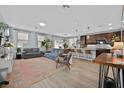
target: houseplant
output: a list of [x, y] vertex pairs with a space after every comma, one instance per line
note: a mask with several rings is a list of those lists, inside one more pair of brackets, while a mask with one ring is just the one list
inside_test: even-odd
[[68, 42], [70, 42], [66, 39], [63, 39], [63, 45], [64, 49], [68, 48]]
[[13, 44], [9, 42], [5, 42], [2, 46], [7, 47], [14, 47], [14, 45]]
[[68, 48], [68, 45], [65, 41], [63, 44], [64, 49]]
[[16, 47], [16, 59], [21, 59], [22, 58], [21, 49], [19, 46], [17, 49]]
[[4, 23], [5, 22], [0, 22], [0, 30], [1, 30], [5, 31], [8, 27], [8, 24]]
[[111, 39], [111, 42], [115, 42], [120, 40], [119, 36], [118, 36], [115, 34], [114, 34]]
[[0, 22], [0, 30], [4, 31], [8, 28], [8, 24], [4, 23], [5, 22]]
[[19, 48], [16, 48], [16, 49], [17, 53], [16, 51], [17, 54], [21, 53], [21, 48], [17, 47]]
[[116, 42], [120, 41], [120, 37], [115, 34], [114, 34], [111, 39], [111, 43], [112, 47], [115, 41]]
[[2, 45], [5, 49], [5, 54], [9, 55], [8, 56], [8, 58], [9, 58], [12, 51], [11, 50], [12, 46], [13, 47], [15, 46], [13, 44], [9, 42], [6, 42]]
[[42, 41], [41, 42], [41, 47], [45, 47], [46, 51], [49, 51], [47, 50], [51, 47], [50, 43], [51, 43], [50, 39], [46, 38]]

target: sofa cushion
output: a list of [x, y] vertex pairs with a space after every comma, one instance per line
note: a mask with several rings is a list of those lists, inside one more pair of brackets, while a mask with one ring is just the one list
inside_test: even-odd
[[32, 52], [39, 52], [39, 48], [32, 48]]
[[25, 48], [24, 50], [23, 48], [23, 52], [28, 53], [32, 52], [33, 51], [29, 48]]

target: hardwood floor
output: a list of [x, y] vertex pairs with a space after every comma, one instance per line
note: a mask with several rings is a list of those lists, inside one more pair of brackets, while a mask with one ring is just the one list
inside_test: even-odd
[[82, 60], [74, 59], [73, 62], [70, 72], [67, 68], [65, 68], [61, 70], [55, 74], [39, 82], [32, 85], [31, 88], [97, 88], [98, 86], [98, 65], [97, 65], [92, 62], [87, 62]]

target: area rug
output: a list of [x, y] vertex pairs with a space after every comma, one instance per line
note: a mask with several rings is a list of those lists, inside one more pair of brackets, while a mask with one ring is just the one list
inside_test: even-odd
[[7, 80], [11, 81], [10, 82], [10, 84], [5, 87], [18, 88], [22, 88], [29, 87], [33, 84], [38, 82], [52, 75], [58, 71], [58, 69], [56, 69], [55, 64], [56, 64], [53, 60], [49, 60], [49, 59], [42, 57], [37, 58], [27, 59], [15, 60], [13, 68], [13, 71], [8, 75]]

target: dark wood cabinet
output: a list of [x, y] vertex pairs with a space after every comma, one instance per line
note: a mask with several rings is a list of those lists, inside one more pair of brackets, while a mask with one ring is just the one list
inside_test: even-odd
[[109, 49], [97, 49], [96, 52], [96, 57], [101, 54], [104, 53], [110, 53], [112, 51]]
[[[111, 44], [112, 42], [111, 41], [114, 34], [117, 34], [115, 35], [119, 37], [119, 40], [117, 41], [121, 41], [121, 32], [119, 31], [115, 32], [105, 33], [97, 34], [89, 35], [88, 37], [90, 38], [86, 38], [87, 36], [85, 35], [80, 37], [80, 43], [82, 48], [84, 45], [92, 44], [96, 44], [97, 42], [97, 40], [105, 40], [106, 42]], [[123, 42], [124, 40], [124, 30], [123, 32]]]

